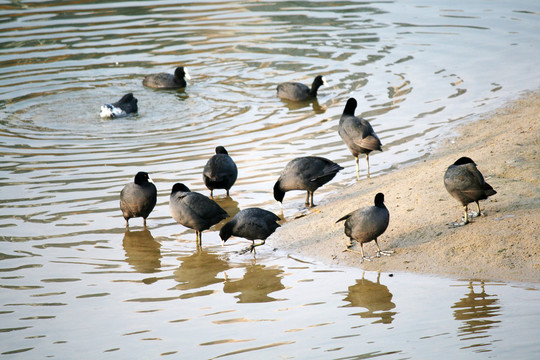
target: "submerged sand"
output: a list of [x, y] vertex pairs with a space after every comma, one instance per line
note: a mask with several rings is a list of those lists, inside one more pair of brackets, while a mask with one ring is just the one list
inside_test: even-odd
[[[530, 93], [494, 112], [481, 117], [476, 121], [457, 128], [457, 136], [444, 140], [437, 150], [420, 162], [399, 168], [390, 173], [369, 179], [362, 179], [353, 185], [327, 197], [326, 201], [307, 216], [286, 223], [273, 235], [272, 244], [281, 250], [302, 254], [327, 263], [358, 267], [370, 271], [401, 271], [453, 276], [463, 278], [533, 282], [540, 282], [540, 151], [540, 90]], [[343, 221], [336, 224], [336, 220], [357, 208], [373, 204], [374, 195], [378, 192], [385, 193], [385, 203], [390, 212], [390, 226], [378, 240], [382, 250], [394, 250], [395, 254], [389, 257], [374, 258], [372, 262], [361, 263], [359, 254], [344, 251], [348, 240], [343, 231]], [[479, 203], [485, 216], [476, 218], [468, 225], [451, 229], [447, 224], [462, 219], [462, 206], [444, 189], [443, 176], [448, 166], [462, 156], [467, 156], [473, 159], [489, 184], [499, 193]], [[374, 241], [364, 245], [365, 255], [374, 255], [376, 251]], [[470, 209], [477, 210], [473, 203]], [[355, 244], [356, 251], [361, 245]]]

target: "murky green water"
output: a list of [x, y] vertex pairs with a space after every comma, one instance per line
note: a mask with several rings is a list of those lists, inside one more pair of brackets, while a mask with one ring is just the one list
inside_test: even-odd
[[[539, 332], [538, 286], [448, 279], [399, 274], [364, 273], [357, 269], [331, 267], [272, 249], [272, 239], [253, 256], [236, 253], [248, 244], [239, 239], [222, 249], [215, 229], [204, 234], [202, 253], [196, 250], [194, 232], [174, 223], [168, 212], [168, 193], [177, 180], [208, 195], [202, 181], [202, 168], [216, 145], [224, 145], [239, 166], [239, 177], [229, 199], [218, 193], [217, 200], [231, 215], [251, 205], [279, 211], [270, 191], [283, 166], [295, 156], [317, 155], [327, 157], [346, 167], [333, 181], [315, 194], [315, 202], [328, 202], [328, 195], [356, 181], [353, 158], [337, 134], [337, 123], [348, 96], [359, 100], [358, 113], [369, 119], [383, 142], [384, 152], [370, 156], [372, 176], [393, 170], [397, 165], [423, 158], [455, 124], [465, 122], [538, 85], [538, 42], [540, 5], [530, 1], [463, 1], [435, 4], [429, 1], [335, 2], [298, 2], [48, 1], [0, 1], [0, 320], [0, 358], [74, 358], [155, 358], [167, 355], [177, 358], [372, 358], [534, 358], [540, 350], [534, 335]], [[149, 171], [158, 189], [158, 203], [143, 232], [140, 219], [132, 220], [132, 231], [126, 234], [118, 203], [119, 190], [140, 170]], [[318, 102], [298, 105], [283, 102], [275, 96], [276, 84], [288, 80], [310, 83], [317, 74], [324, 74], [331, 86], [320, 89]], [[171, 70], [178, 65], [187, 66], [193, 79], [184, 91], [155, 91], [141, 86], [145, 74]], [[139, 99], [139, 115], [113, 121], [99, 119], [100, 104], [117, 100], [129, 91]], [[303, 208], [304, 193], [287, 194], [284, 212], [288, 222]]]

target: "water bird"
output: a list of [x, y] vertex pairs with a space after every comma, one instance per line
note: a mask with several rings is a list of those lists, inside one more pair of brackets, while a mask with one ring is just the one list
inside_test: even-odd
[[[280, 226], [277, 222], [281, 219], [272, 212], [258, 208], [247, 208], [239, 212], [228, 222], [222, 227], [219, 234], [222, 240], [223, 244], [232, 236], [242, 237], [252, 241], [252, 244], [248, 251], [253, 251], [258, 246], [265, 244], [266, 239]], [[255, 244], [255, 240], [262, 240], [263, 243]]]
[[228, 213], [223, 209], [213, 200], [197, 192], [193, 192], [185, 185], [181, 183], [175, 183], [172, 188], [169, 205], [171, 215], [176, 222], [184, 226], [195, 230], [197, 243], [198, 246], [202, 245], [202, 232], [208, 229], [222, 220], [229, 217]]
[[275, 184], [273, 190], [275, 199], [282, 203], [286, 192], [292, 190], [307, 190], [306, 205], [313, 207], [313, 197], [314, 191], [334, 178], [335, 175], [344, 168], [332, 161], [322, 157], [311, 156], [299, 157], [292, 160], [288, 163], [282, 171], [279, 178]]
[[207, 162], [203, 170], [203, 179], [206, 186], [210, 191], [210, 197], [213, 197], [213, 189], [226, 189], [226, 195], [229, 196], [229, 191], [237, 179], [238, 174], [238, 170], [236, 165], [232, 158], [228, 154], [227, 150], [222, 146], [215, 147], [215, 154]]
[[143, 85], [151, 88], [162, 89], [172, 89], [185, 88], [187, 85], [186, 79], [190, 80], [191, 78], [186, 67], [177, 67], [174, 72], [174, 74], [164, 73], [151, 74], [146, 76], [143, 80]]
[[319, 87], [323, 85], [327, 86], [328, 84], [323, 76], [319, 75], [314, 79], [310, 89], [307, 85], [301, 83], [295, 82], [288, 82], [282, 83], [277, 86], [277, 96], [280, 98], [295, 101], [303, 101], [312, 99], [316, 98]]
[[485, 182], [483, 176], [476, 166], [473, 160], [467, 157], [462, 157], [449, 166], [444, 175], [444, 184], [447, 191], [463, 205], [464, 209], [464, 221], [461, 223], [450, 224], [458, 226], [469, 223], [468, 204], [472, 202], [476, 203], [478, 211], [477, 214], [472, 213], [471, 217], [480, 216], [481, 212], [479, 204], [479, 200], [483, 200], [497, 193], [489, 184]]
[[353, 240], [357, 241], [360, 245], [360, 253], [362, 257], [361, 263], [365, 260], [371, 261], [371, 258], [365, 256], [363, 250], [363, 244], [374, 240], [377, 247], [377, 257], [384, 255], [389, 256], [394, 251], [382, 251], [378, 245], [377, 238], [384, 233], [388, 226], [390, 215], [388, 210], [384, 203], [384, 194], [377, 193], [374, 200], [374, 206], [369, 206], [358, 209], [340, 218], [336, 223], [345, 220], [344, 229], [345, 234], [349, 237], [349, 242], [345, 251], [357, 252], [351, 249], [353, 245]]
[[117, 118], [124, 117], [128, 115], [138, 113], [138, 100], [134, 97], [132, 93], [127, 93], [118, 101], [111, 104], [107, 103], [101, 106], [100, 116], [103, 118]]
[[146, 219], [152, 211], [156, 204], [157, 198], [157, 191], [156, 186], [152, 183], [148, 173], [140, 171], [134, 176], [134, 182], [126, 184], [121, 191], [120, 196], [120, 206], [123, 216], [126, 221], [126, 227], [129, 227], [129, 219], [132, 218], [142, 217], [146, 228]]
[[375, 150], [382, 151], [381, 142], [377, 135], [368, 121], [360, 117], [353, 116], [358, 102], [353, 98], [349, 98], [347, 102], [339, 122], [338, 131], [339, 134], [355, 158], [356, 164], [356, 170], [357, 180], [359, 180], [359, 160], [358, 156], [361, 154], [365, 154], [367, 163], [367, 177], [370, 178], [369, 153]]

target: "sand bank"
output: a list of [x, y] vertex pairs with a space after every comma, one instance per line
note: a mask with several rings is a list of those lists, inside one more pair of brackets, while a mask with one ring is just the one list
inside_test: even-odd
[[[455, 276], [461, 278], [479, 278], [493, 280], [540, 282], [540, 103], [540, 90], [527, 94], [494, 112], [479, 117], [478, 121], [458, 127], [456, 136], [442, 141], [435, 151], [420, 162], [399, 168], [390, 173], [369, 179], [364, 179], [338, 193], [329, 195], [322, 205], [305, 217], [285, 223], [274, 235], [271, 244], [281, 250], [304, 255], [327, 263], [354, 266], [370, 271], [402, 271]], [[343, 222], [335, 224], [340, 217], [360, 207], [372, 204], [376, 192], [382, 192], [391, 215], [389, 228], [379, 239], [380, 248], [396, 251], [391, 257], [374, 258], [372, 262], [360, 263], [360, 255], [344, 251], [348, 240], [343, 231]], [[479, 203], [486, 216], [475, 218], [470, 225], [450, 229], [447, 223], [460, 220], [462, 213], [462, 206], [446, 192], [443, 182], [443, 175], [447, 167], [461, 156], [468, 156], [474, 160], [487, 181], [499, 193]], [[376, 250], [374, 241], [363, 246], [367, 255], [374, 255]]]

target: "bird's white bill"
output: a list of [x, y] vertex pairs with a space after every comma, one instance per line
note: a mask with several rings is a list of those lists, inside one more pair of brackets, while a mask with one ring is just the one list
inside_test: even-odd
[[329, 85], [324, 76], [322, 78], [323, 85], [325, 86], [329, 86]]
[[187, 68], [184, 68], [184, 75], [186, 79], [191, 80], [191, 77], [188, 72]]

